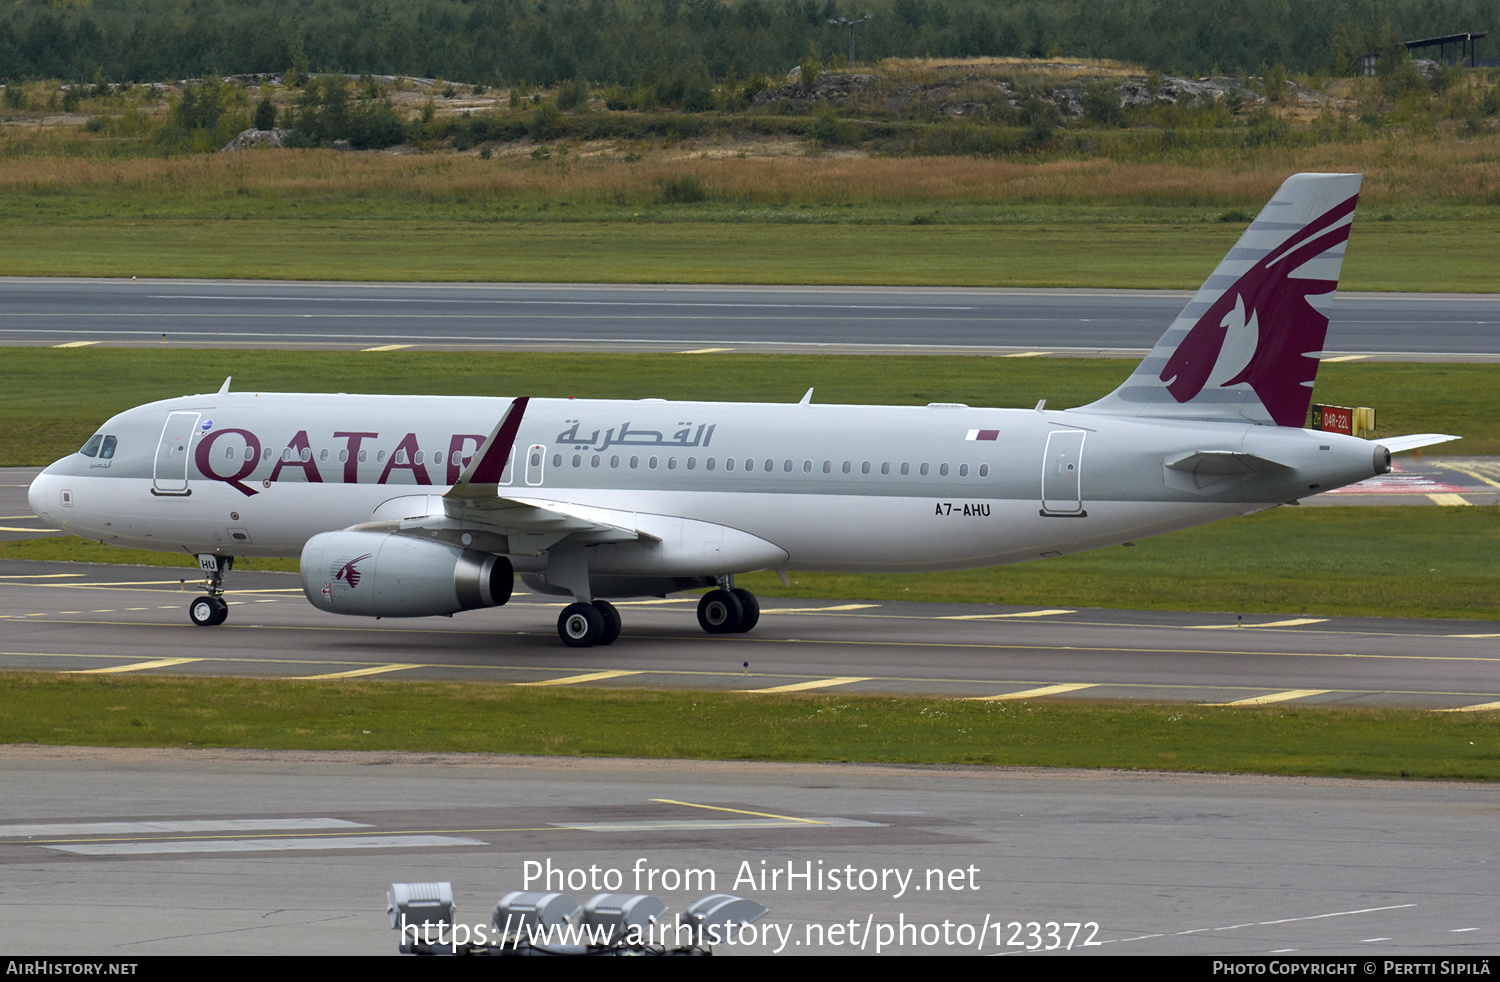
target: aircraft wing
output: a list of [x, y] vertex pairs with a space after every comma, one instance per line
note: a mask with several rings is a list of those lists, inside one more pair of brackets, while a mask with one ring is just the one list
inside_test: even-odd
[[538, 555], [565, 539], [590, 543], [631, 541], [657, 538], [634, 527], [629, 514], [553, 501], [524, 501], [500, 495], [499, 481], [511, 454], [529, 398], [520, 396], [513, 403], [462, 472], [457, 483], [439, 499], [424, 494], [396, 500], [392, 505], [418, 514], [378, 513], [375, 520], [354, 526], [353, 530], [378, 530], [419, 537], [431, 538], [485, 551], [517, 555]]

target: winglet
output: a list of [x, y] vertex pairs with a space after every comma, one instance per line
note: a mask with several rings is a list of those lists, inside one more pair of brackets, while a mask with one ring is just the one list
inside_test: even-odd
[[530, 397], [517, 397], [510, 407], [464, 470], [454, 488], [471, 484], [498, 485], [508, 463], [525, 409]]
[[218, 394], [225, 394], [229, 393], [232, 376], [228, 376], [218, 391]]

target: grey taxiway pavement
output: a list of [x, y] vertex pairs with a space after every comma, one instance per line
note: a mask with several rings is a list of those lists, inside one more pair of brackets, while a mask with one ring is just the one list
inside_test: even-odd
[[618, 603], [626, 626], [618, 642], [605, 648], [567, 649], [555, 637], [560, 600], [520, 592], [506, 607], [442, 618], [376, 621], [327, 615], [309, 605], [294, 574], [237, 572], [231, 575], [229, 623], [213, 629], [192, 626], [185, 611], [196, 591], [194, 570], [10, 561], [0, 563], [0, 668], [109, 674], [151, 673], [329, 679], [359, 677], [598, 687], [631, 686], [736, 691], [887, 693], [1008, 700], [1048, 697], [1257, 704], [1404, 706], [1438, 710], [1492, 709], [1500, 705], [1500, 629], [1488, 622], [1253, 616], [1241, 623], [1232, 615], [983, 605], [765, 600], [760, 625], [748, 635], [709, 636], [697, 626], [694, 597]]
[[[782, 351], [856, 350], [1111, 354], [1135, 356], [1153, 344], [1192, 294], [1182, 291], [584, 285], [572, 284], [409, 284], [0, 278], [0, 343], [35, 345], [146, 344], [222, 345], [232, 347], [397, 347], [634, 350], [703, 349]], [[1340, 293], [1324, 348], [1332, 355], [1489, 361], [1500, 357], [1500, 295], [1380, 294]]]
[[1391, 955], [1443, 956], [1500, 954], [1500, 882], [1494, 828], [1500, 795], [1495, 786], [1221, 776], [1050, 772], [997, 769], [526, 758], [370, 753], [295, 754], [248, 751], [151, 751], [0, 747], [0, 868], [8, 949], [25, 954], [99, 955], [122, 960], [157, 954], [395, 954], [398, 940], [385, 915], [385, 891], [392, 882], [451, 881], [465, 934], [488, 928], [495, 899], [516, 888], [561, 890], [581, 901], [604, 889], [656, 894], [678, 915], [698, 896], [720, 890], [756, 900], [770, 913], [735, 945], [718, 944], [716, 954], [1042, 954], [1342, 955], [1361, 962]]

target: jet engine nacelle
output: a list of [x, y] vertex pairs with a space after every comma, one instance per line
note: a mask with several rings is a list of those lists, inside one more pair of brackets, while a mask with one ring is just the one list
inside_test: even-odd
[[382, 617], [408, 617], [452, 614], [464, 610], [503, 605], [511, 598], [514, 574], [510, 561], [504, 556], [469, 550], [431, 540], [381, 532], [339, 531], [314, 535], [303, 548], [300, 565], [303, 589], [310, 602], [320, 609], [335, 613]]

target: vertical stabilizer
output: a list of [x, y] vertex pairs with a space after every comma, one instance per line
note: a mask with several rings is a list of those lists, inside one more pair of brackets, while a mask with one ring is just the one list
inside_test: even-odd
[[1357, 174], [1298, 174], [1288, 178], [1128, 380], [1108, 396], [1074, 411], [1117, 415], [1246, 421], [1296, 427], [1304, 426], [1362, 176]]

